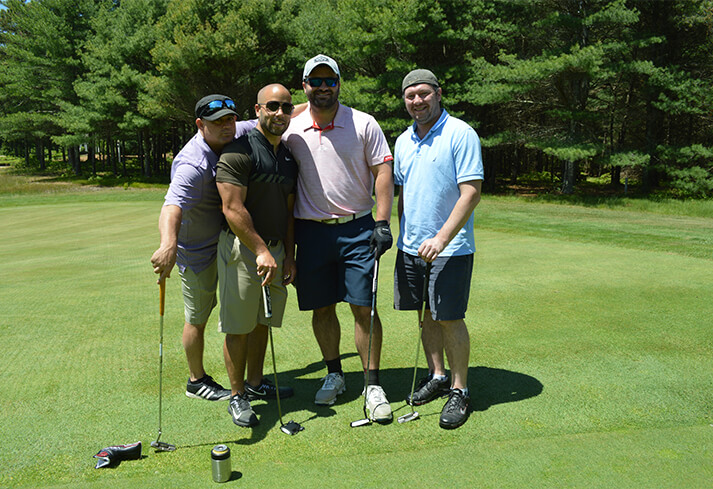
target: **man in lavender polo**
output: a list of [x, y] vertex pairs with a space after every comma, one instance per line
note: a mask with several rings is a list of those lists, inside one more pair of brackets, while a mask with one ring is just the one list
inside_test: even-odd
[[159, 282], [170, 276], [173, 266], [177, 263], [182, 282], [185, 320], [182, 339], [190, 374], [185, 394], [192, 398], [200, 398], [213, 401], [229, 399], [231, 391], [222, 387], [205, 372], [203, 361], [205, 327], [212, 309], [216, 306], [217, 268], [216, 263], [217, 245], [224, 218], [221, 209], [221, 202], [215, 182], [217, 162], [224, 146], [255, 127], [255, 121], [236, 122], [235, 104], [229, 97], [222, 95], [208, 95], [197, 102], [195, 109], [197, 132], [175, 157], [171, 168], [171, 181], [159, 219], [160, 245], [150, 259]]
[[[308, 109], [293, 119], [282, 138], [299, 164], [295, 210], [295, 230], [297, 271], [296, 284], [300, 310], [313, 310], [312, 321], [313, 331], [327, 367], [328, 373], [315, 397], [315, 404], [331, 406], [346, 388], [340, 357], [340, 326], [336, 312], [336, 303], [344, 301], [350, 304], [355, 323], [355, 343], [368, 379], [368, 386], [365, 394], [371, 420], [384, 423], [392, 420], [392, 411], [379, 381], [379, 367], [382, 342], [382, 331], [380, 319], [375, 313], [370, 361], [367, 366], [372, 298], [371, 294], [374, 260], [392, 246], [392, 239], [389, 225], [393, 200], [392, 156], [385, 137], [377, 122], [372, 116], [339, 103], [340, 73], [337, 63], [330, 57], [319, 55], [307, 61], [303, 73], [303, 87], [309, 102]], [[376, 195], [376, 223], [372, 215], [372, 189]]]

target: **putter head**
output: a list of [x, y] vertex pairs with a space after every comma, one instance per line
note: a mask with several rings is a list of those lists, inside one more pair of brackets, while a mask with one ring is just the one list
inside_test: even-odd
[[155, 451], [175, 451], [177, 446], [163, 442], [157, 440], [152, 442], [151, 441], [151, 446], [157, 450]]
[[366, 418], [363, 419], [351, 422], [350, 424], [351, 428], [358, 427], [369, 425], [372, 423], [370, 419]]
[[419, 416], [418, 412], [414, 411], [413, 412], [403, 415], [398, 418], [398, 422], [402, 424], [411, 421], [415, 420], [419, 418]]
[[289, 435], [294, 435], [303, 430], [305, 428], [298, 423], [292, 420], [289, 421], [289, 422], [281, 426], [281, 431]]

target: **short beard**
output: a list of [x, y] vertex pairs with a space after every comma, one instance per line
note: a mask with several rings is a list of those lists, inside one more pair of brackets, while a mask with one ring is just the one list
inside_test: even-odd
[[338, 89], [335, 93], [326, 100], [318, 100], [316, 94], [314, 91], [310, 94], [309, 101], [311, 105], [317, 108], [323, 109], [327, 109], [331, 108], [336, 105], [338, 101], [339, 92]]
[[264, 131], [272, 135], [277, 136], [282, 136], [287, 129], [287, 125], [280, 129], [275, 129], [269, 117], [264, 114], [260, 116], [260, 125]]

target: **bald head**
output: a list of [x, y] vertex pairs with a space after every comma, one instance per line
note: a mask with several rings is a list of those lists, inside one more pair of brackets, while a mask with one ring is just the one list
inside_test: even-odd
[[258, 93], [255, 108], [256, 114], [259, 120], [257, 129], [276, 147], [279, 143], [281, 135], [287, 130], [294, 107], [291, 102], [291, 94], [282, 84], [271, 84], [262, 88]]
[[264, 87], [258, 92], [257, 97], [257, 104], [264, 104], [271, 100], [284, 100], [291, 101], [291, 95], [288, 89], [282, 85], [275, 83], [276, 84], [271, 84]]

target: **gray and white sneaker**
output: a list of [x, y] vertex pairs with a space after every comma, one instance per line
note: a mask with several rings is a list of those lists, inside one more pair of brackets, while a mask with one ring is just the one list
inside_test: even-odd
[[333, 405], [336, 401], [337, 396], [345, 392], [346, 388], [344, 376], [338, 372], [329, 373], [329, 374], [322, 379], [323, 383], [322, 387], [317, 392], [315, 398], [315, 404], [320, 405]]
[[187, 383], [186, 392], [186, 396], [190, 398], [203, 399], [211, 401], [219, 401], [226, 400], [230, 398], [231, 391], [224, 388], [219, 384], [213, 380], [212, 376], [206, 375], [203, 378], [199, 379], [194, 382], [189, 379]]
[[238, 394], [230, 398], [228, 410], [233, 419], [234, 424], [243, 427], [250, 427], [258, 425], [259, 421], [250, 404], [245, 393], [241, 395]]
[[384, 391], [382, 387], [378, 385], [370, 385], [367, 387], [366, 398], [366, 403], [370, 416], [370, 420], [380, 423], [387, 423], [392, 421], [393, 417], [391, 408]]

